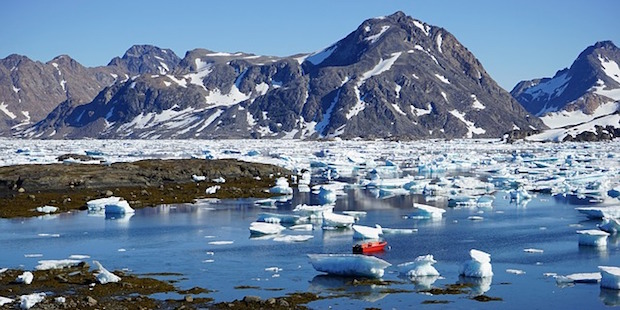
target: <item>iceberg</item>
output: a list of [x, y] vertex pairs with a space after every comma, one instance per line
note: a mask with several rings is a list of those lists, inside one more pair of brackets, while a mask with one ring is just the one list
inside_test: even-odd
[[206, 176], [202, 176], [201, 174], [201, 176], [193, 174], [192, 176], [192, 180], [196, 182], [206, 181], [204, 180], [206, 180]]
[[283, 236], [278, 236], [273, 239], [274, 241], [279, 242], [291, 243], [294, 242], [305, 242], [315, 237], [312, 235], [281, 235]]
[[223, 177], [219, 177], [211, 180], [213, 181], [211, 182], [220, 183], [225, 183], [226, 181]]
[[122, 279], [120, 277], [110, 272], [101, 265], [98, 261], [94, 260], [93, 263], [99, 271], [99, 272], [96, 276], [97, 280], [102, 284], [113, 283], [118, 282]]
[[384, 269], [392, 264], [373, 256], [368, 256], [360, 254], [307, 254], [315, 270], [333, 275], [348, 276], [358, 276], [372, 278], [381, 278], [384, 274]]
[[321, 186], [320, 186], [318, 194], [318, 196], [320, 203], [325, 204], [329, 204], [333, 203], [337, 200], [337, 196], [334, 190], [326, 188], [327, 187]]
[[617, 234], [620, 230], [620, 220], [618, 219], [614, 219], [604, 218], [602, 224], [598, 225], [599, 229], [606, 232], [610, 234]]
[[105, 205], [109, 204], [113, 204], [117, 203], [123, 199], [121, 197], [111, 196], [112, 197], [108, 197], [91, 200], [87, 202], [86, 203], [89, 211], [100, 211], [105, 209]]
[[577, 232], [579, 235], [579, 245], [592, 246], [603, 247], [607, 245], [607, 236], [610, 236], [607, 232], [595, 229], [588, 230], [578, 230]]
[[46, 293], [40, 292], [42, 293], [33, 293], [28, 295], [24, 295], [20, 296], [20, 308], [23, 309], [29, 309], [36, 305], [38, 303], [44, 300]]
[[313, 229], [313, 225], [311, 224], [298, 224], [289, 227], [290, 230], [301, 231], [312, 231]]
[[13, 302], [13, 299], [8, 298], [0, 296], [0, 306], [2, 306], [6, 304], [9, 304]]
[[311, 182], [311, 172], [307, 170], [304, 170], [301, 175], [301, 177], [298, 182], [298, 185], [302, 185], [309, 186], [309, 185]]
[[360, 225], [353, 225], [352, 228], [354, 232], [353, 237], [353, 239], [379, 239], [379, 236], [383, 234], [381, 226], [377, 224], [375, 227], [372, 227]]
[[34, 278], [34, 276], [30, 271], [26, 271], [17, 277], [15, 281], [18, 283], [23, 283], [28, 285], [31, 284]]
[[328, 212], [323, 214], [323, 227], [335, 227], [340, 228], [345, 227], [349, 227], [353, 225], [356, 219], [352, 216]]
[[128, 202], [125, 200], [121, 200], [115, 203], [106, 204], [105, 207], [105, 214], [123, 214], [134, 213], [135, 211], [134, 209], [130, 207]]
[[490, 263], [490, 254], [476, 249], [471, 249], [470, 254], [471, 260], [465, 262], [461, 268], [458, 274], [468, 277], [480, 278], [489, 277], [493, 276], [492, 267]]
[[620, 218], [620, 206], [604, 206], [600, 207], [579, 207], [574, 209], [580, 212], [580, 213], [585, 214], [588, 218], [592, 219], [613, 218]]
[[402, 274], [406, 274], [409, 278], [426, 277], [431, 277], [440, 275], [438, 271], [431, 265], [437, 262], [430, 253], [429, 255], [425, 255], [419, 256], [413, 261], [400, 264], [398, 266]]
[[252, 222], [250, 225], [249, 229], [252, 235], [264, 235], [277, 234], [284, 230], [286, 228], [278, 223], [258, 222]]
[[213, 195], [214, 194], [221, 188], [220, 185], [213, 185], [215, 186], [211, 186], [205, 189], [205, 194], [209, 195]]
[[597, 283], [601, 280], [602, 276], [600, 272], [593, 273], [577, 273], [571, 274], [564, 276], [555, 276], [556, 283], [562, 285], [562, 284], [577, 283]]
[[271, 213], [266, 212], [258, 214], [258, 217], [257, 222], [280, 223], [297, 224], [304, 221], [305, 219], [297, 215], [285, 214]]
[[606, 266], [597, 266], [601, 271], [601, 280], [600, 284], [601, 288], [605, 288], [609, 289], [620, 290], [620, 267]]
[[293, 212], [297, 212], [312, 219], [316, 219], [323, 218], [323, 213], [329, 212], [333, 212], [334, 205], [314, 205], [298, 204], [293, 210]]
[[61, 260], [41, 260], [37, 262], [40, 264], [35, 267], [36, 270], [43, 270], [60, 269], [68, 267], [72, 267], [78, 265], [83, 262], [81, 260], [69, 259], [65, 259]]
[[288, 180], [284, 177], [279, 177], [281, 178], [276, 179], [276, 183], [275, 186], [271, 187], [269, 190], [270, 193], [288, 195], [293, 193], [293, 189], [289, 186]]
[[44, 213], [50, 214], [48, 213], [53, 213], [58, 211], [58, 207], [50, 206], [47, 205], [42, 207], [38, 207], [35, 209], [39, 212]]
[[439, 208], [428, 205], [417, 203], [413, 203], [414, 210], [409, 216], [410, 218], [425, 219], [437, 219], [442, 218], [442, 214], [446, 212], [444, 209]]

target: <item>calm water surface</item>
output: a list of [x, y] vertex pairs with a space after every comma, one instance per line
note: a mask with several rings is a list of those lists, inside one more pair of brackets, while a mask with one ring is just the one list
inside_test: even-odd
[[[335, 211], [350, 210], [367, 211], [367, 215], [359, 219], [358, 224], [373, 226], [377, 224], [390, 228], [418, 228], [418, 233], [385, 236], [392, 249], [376, 255], [394, 265], [386, 270], [384, 280], [395, 281], [389, 287], [347, 286], [348, 279], [322, 275], [311, 268], [306, 253], [349, 253], [353, 243], [351, 230], [323, 231], [317, 222], [313, 231], [285, 231], [285, 234], [310, 234], [315, 237], [306, 242], [292, 243], [277, 242], [270, 238], [250, 238], [248, 227], [260, 212], [289, 212], [299, 203], [314, 203], [310, 193], [295, 193], [293, 200], [278, 205], [278, 210], [261, 209], [248, 200], [213, 202], [206, 201], [191, 205], [168, 205], [138, 210], [129, 218], [107, 219], [103, 216], [81, 212], [25, 219], [0, 220], [0, 267], [33, 269], [41, 259], [64, 259], [76, 254], [91, 256], [88, 261], [97, 259], [109, 270], [125, 269], [138, 274], [169, 272], [181, 274], [162, 278], [176, 280], [181, 288], [202, 287], [215, 291], [205, 295], [219, 301], [228, 301], [248, 295], [258, 295], [264, 298], [282, 296], [291, 292], [314, 292], [326, 296], [350, 292], [349, 296], [322, 300], [308, 304], [314, 308], [360, 309], [369, 307], [405, 309], [422, 306], [422, 301], [443, 300], [449, 304], [425, 306], [447, 308], [552, 308], [593, 309], [620, 305], [620, 292], [601, 289], [598, 284], [578, 284], [561, 288], [547, 273], [567, 274], [581, 272], [597, 272], [599, 265], [620, 265], [619, 238], [610, 238], [606, 247], [600, 249], [578, 246], [576, 230], [596, 228], [597, 221], [590, 221], [573, 209], [577, 206], [563, 198], [539, 195], [524, 206], [509, 202], [506, 192], [498, 191], [492, 208], [449, 208], [440, 221], [415, 220], [403, 217], [412, 211], [412, 202], [425, 202], [421, 196], [403, 196], [377, 200], [367, 191], [355, 190], [338, 200]], [[474, 291], [503, 300], [483, 303], [470, 299], [467, 294], [431, 296], [417, 291], [432, 286], [436, 288], [469, 280], [458, 277], [458, 268], [469, 258], [468, 253], [472, 247], [491, 253], [494, 275], [490, 283], [475, 283]], [[399, 276], [396, 265], [432, 253], [438, 262], [434, 265], [442, 276], [428, 283], [415, 283]], [[526, 248], [542, 249], [544, 253], [525, 253]], [[472, 215], [483, 216], [481, 221], [467, 220]], [[523, 270], [524, 274], [508, 273], [507, 269]], [[442, 207], [446, 201], [428, 202]], [[166, 298], [178, 296], [157, 295]]]

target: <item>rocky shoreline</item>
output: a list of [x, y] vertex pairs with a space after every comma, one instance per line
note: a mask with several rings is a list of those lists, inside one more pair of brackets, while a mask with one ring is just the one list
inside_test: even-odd
[[[86, 201], [109, 196], [117, 196], [126, 199], [132, 208], [142, 208], [160, 204], [189, 203], [202, 198], [262, 198], [273, 196], [266, 190], [275, 184], [275, 178], [282, 176], [290, 176], [291, 172], [283, 168], [270, 165], [229, 160], [178, 159], [170, 160], [149, 159], [133, 162], [114, 163], [109, 165], [64, 163], [37, 165], [21, 165], [0, 167], [0, 218], [28, 217], [41, 215], [35, 208], [50, 205], [58, 208], [58, 213], [86, 209]], [[215, 194], [206, 194], [206, 188], [219, 184], [220, 188]], [[197, 182], [191, 178], [195, 176], [204, 177], [204, 181]], [[64, 156], [59, 159], [68, 158]]]

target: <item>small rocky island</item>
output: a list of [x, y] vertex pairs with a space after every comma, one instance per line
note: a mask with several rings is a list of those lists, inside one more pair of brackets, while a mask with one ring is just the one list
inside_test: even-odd
[[[0, 167], [0, 218], [27, 217], [41, 215], [35, 208], [46, 206], [58, 207], [58, 212], [86, 209], [86, 201], [104, 197], [117, 196], [126, 199], [133, 208], [153, 206], [160, 204], [187, 203], [202, 198], [261, 198], [272, 196], [267, 190], [274, 185], [277, 177], [290, 176], [291, 172], [283, 168], [264, 164], [243, 162], [235, 160], [173, 159], [167, 160], [151, 159], [132, 162], [123, 162], [108, 164], [90, 164], [68, 163], [67, 158], [76, 158], [76, 156], [64, 155], [58, 158], [65, 163], [37, 165], [39, 164]], [[215, 194], [207, 194], [205, 189], [218, 184], [220, 188]]]

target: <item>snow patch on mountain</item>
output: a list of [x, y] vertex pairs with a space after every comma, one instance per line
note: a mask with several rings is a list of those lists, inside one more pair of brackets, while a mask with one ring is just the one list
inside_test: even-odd
[[420, 116], [426, 115], [432, 113], [433, 109], [431, 104], [428, 104], [427, 106], [428, 108], [426, 109], [418, 108], [412, 105], [411, 106], [411, 113], [419, 117]]
[[600, 55], [598, 55], [598, 58], [601, 63], [604, 73], [615, 81], [620, 84], [620, 68], [616, 62], [612, 60], [605, 59]]
[[609, 115], [598, 118], [586, 123], [566, 129], [565, 128], [551, 129], [538, 134], [527, 137], [526, 140], [531, 141], [548, 141], [561, 142], [569, 135], [573, 137], [577, 136], [579, 134], [587, 131], [596, 133], [596, 126], [604, 127], [611, 126], [618, 128], [620, 127], [620, 115], [616, 114]]
[[306, 57], [305, 60], [310, 62], [314, 65], [318, 65], [324, 61], [326, 59], [336, 50], [337, 46], [335, 43], [334, 45], [333, 45], [318, 52], [314, 53], [309, 56]]
[[472, 107], [477, 110], [482, 110], [486, 108], [477, 98], [475, 94], [471, 94], [471, 98], [473, 99]]
[[438, 35], [436, 39], [437, 46], [440, 53], [443, 53], [442, 48], [442, 41], [443, 39], [441, 33], [439, 34]]
[[474, 122], [465, 119], [466, 114], [459, 111], [455, 109], [448, 112], [460, 120], [467, 126], [468, 132], [465, 137], [468, 138], [472, 138], [474, 133], [475, 134], [483, 134], [487, 131], [486, 130], [482, 128], [476, 127]]
[[221, 92], [221, 90], [217, 88], [209, 92], [209, 93], [205, 98], [207, 104], [213, 104], [216, 106], [230, 106], [241, 102], [246, 100], [250, 98], [250, 94], [246, 94], [242, 92], [238, 89], [236, 85], [232, 85], [230, 92], [225, 94]]
[[537, 100], [542, 97], [546, 96], [548, 100], [560, 96], [564, 91], [568, 85], [570, 78], [566, 72], [562, 74], [528, 89], [524, 93], [532, 96], [532, 99], [529, 101]]
[[582, 110], [570, 111], [565, 110], [552, 113], [548, 113], [540, 119], [549, 127], [553, 129], [568, 126], [572, 126], [592, 121], [593, 120], [602, 116], [613, 114], [620, 108], [620, 103], [616, 102], [609, 102], [599, 106], [592, 114], [585, 114]]
[[391, 27], [389, 26], [382, 26], [380, 32], [374, 35], [369, 36], [363, 39], [366, 41], [369, 41], [371, 45], [372, 44], [374, 43]]
[[430, 34], [430, 26], [427, 25], [419, 21], [414, 19], [413, 22], [414, 26], [415, 26], [420, 29], [424, 32], [426, 36], [429, 36]]
[[447, 78], [442, 75], [438, 74], [434, 74], [436, 78], [440, 80], [442, 82], [446, 84], [450, 84], [450, 82]]
[[354, 86], [354, 90], [357, 97], [357, 103], [347, 112], [346, 117], [347, 119], [351, 119], [352, 117], [357, 115], [365, 109], [365, 103], [361, 97], [359, 89], [365, 82], [368, 79], [372, 77], [380, 74], [391, 69], [392, 66], [402, 53], [403, 52], [397, 52], [392, 54], [391, 53], [391, 57], [387, 59], [381, 59], [375, 67], [370, 70], [363, 73], [361, 77]]
[[1, 103], [0, 104], [0, 111], [1, 111], [5, 114], [12, 119], [15, 119], [16, 117], [16, 115], [8, 110], [8, 104], [6, 104], [3, 102]]
[[592, 91], [596, 94], [610, 98], [617, 101], [620, 100], [620, 88], [612, 89], [606, 89], [607, 87], [604, 82], [604, 81], [599, 79], [598, 81], [597, 79], [597, 84], [590, 90]]

